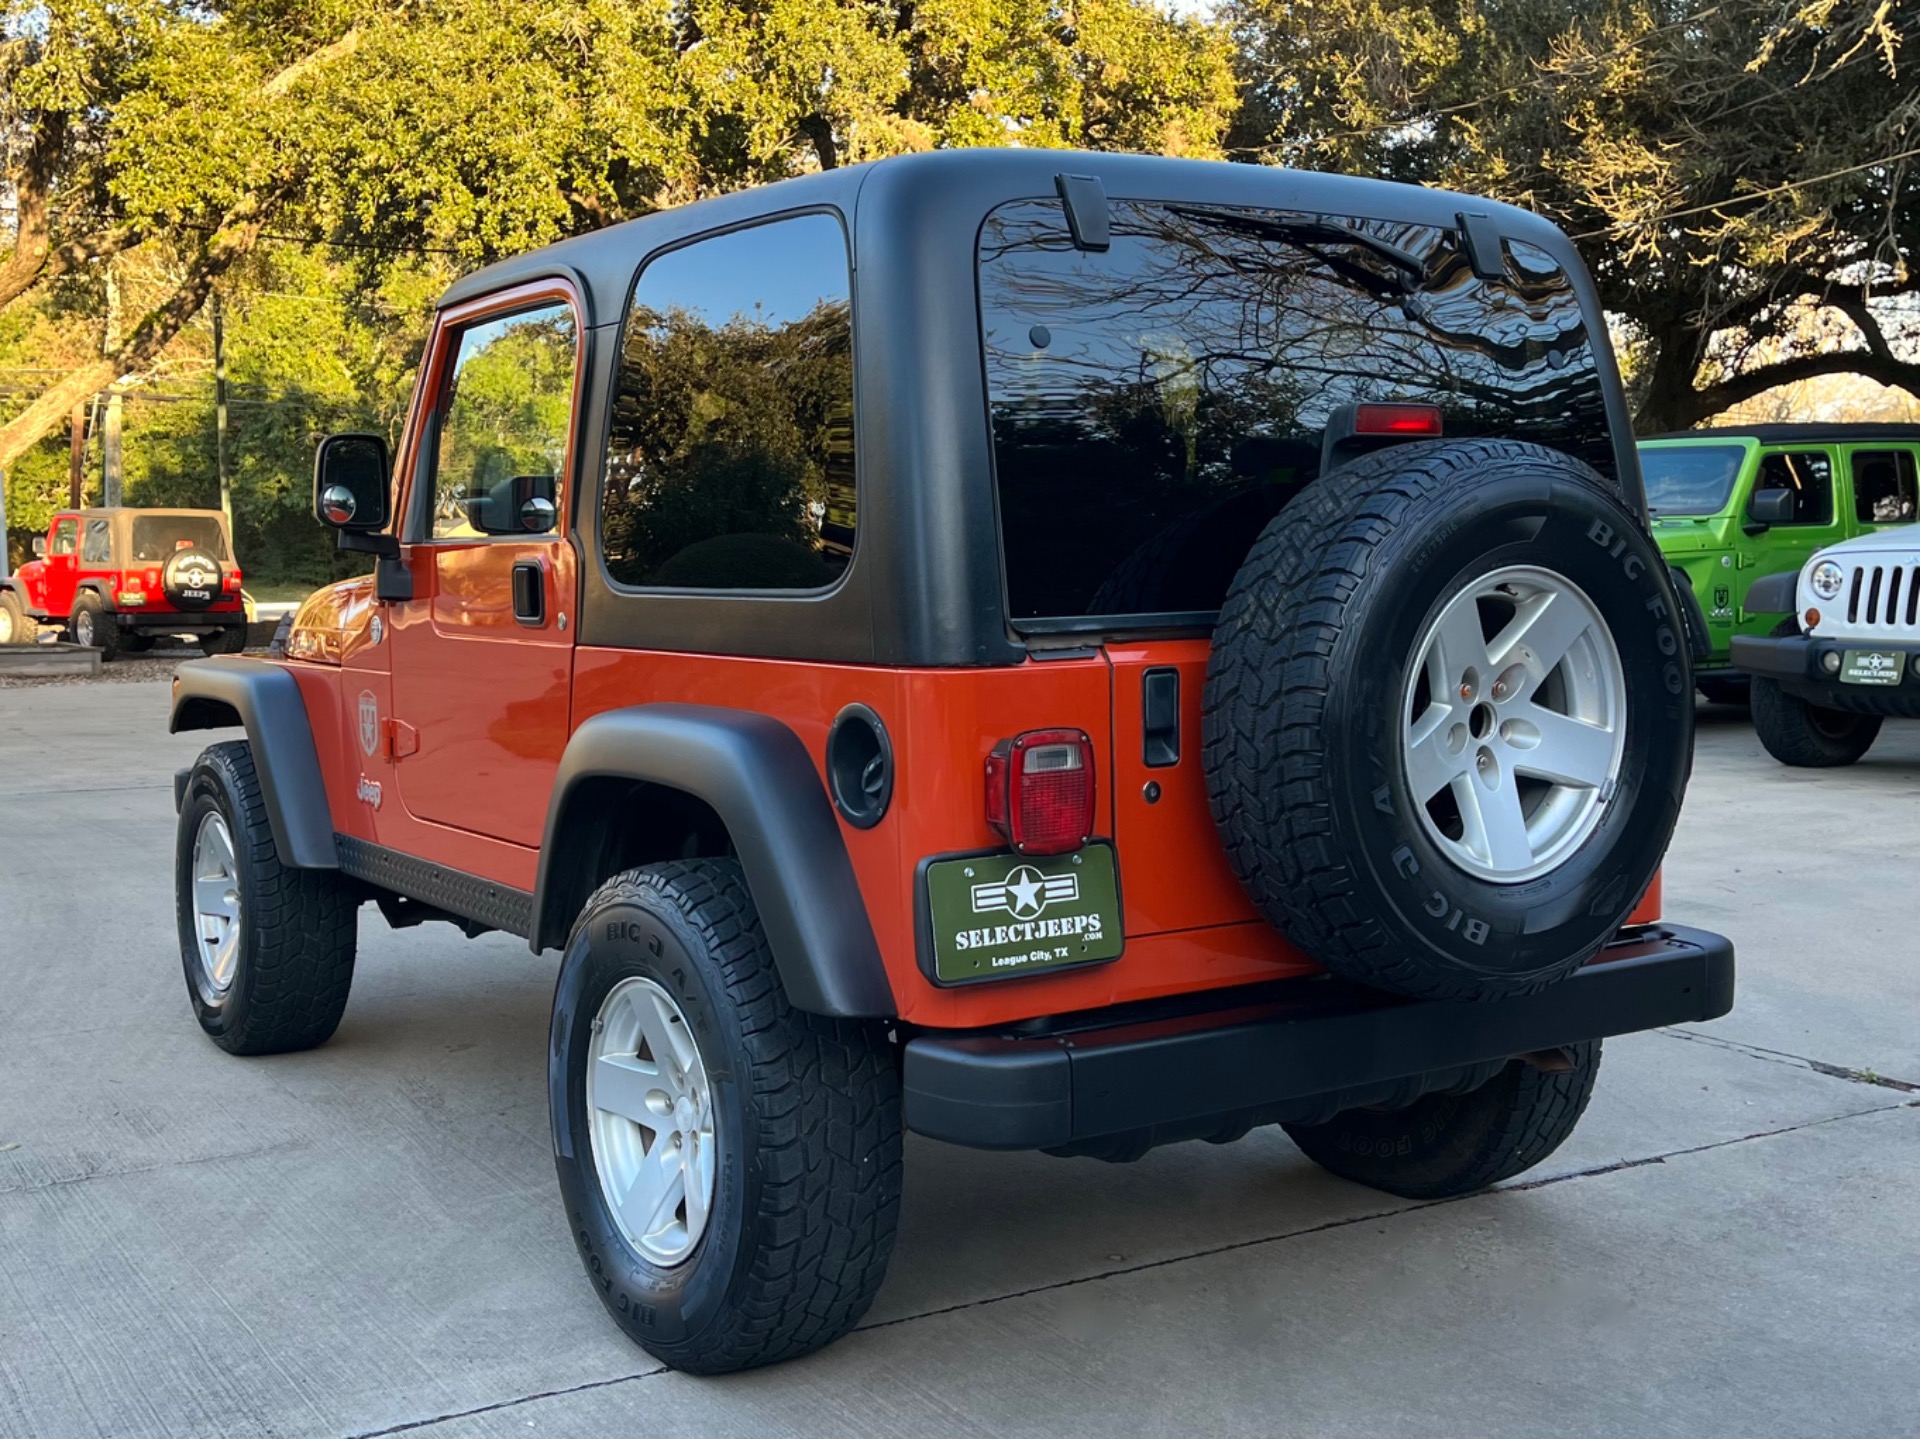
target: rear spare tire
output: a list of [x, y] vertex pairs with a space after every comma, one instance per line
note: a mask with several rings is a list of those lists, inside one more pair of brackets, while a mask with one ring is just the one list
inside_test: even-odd
[[188, 548], [176, 551], [167, 558], [161, 573], [162, 591], [169, 603], [179, 611], [196, 611], [209, 608], [222, 594], [222, 570], [219, 562], [203, 550]]
[[1333, 972], [1389, 990], [1442, 999], [1493, 999], [1531, 992], [1571, 974], [1616, 932], [1652, 879], [1674, 828], [1690, 767], [1692, 704], [1688, 661], [1670, 580], [1651, 538], [1595, 472], [1567, 455], [1518, 441], [1470, 440], [1411, 444], [1373, 453], [1318, 479], [1270, 523], [1243, 563], [1216, 628], [1204, 700], [1204, 759], [1213, 814], [1241, 883], [1269, 921]]

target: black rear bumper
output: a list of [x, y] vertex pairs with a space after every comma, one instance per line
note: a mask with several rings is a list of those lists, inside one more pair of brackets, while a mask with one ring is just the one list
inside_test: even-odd
[[1061, 1021], [1045, 1032], [922, 1034], [906, 1043], [903, 1102], [907, 1127], [931, 1137], [980, 1148], [1101, 1150], [1106, 1137], [1134, 1135], [1145, 1145], [1189, 1137], [1224, 1137], [1253, 1123], [1327, 1115], [1356, 1105], [1402, 1103], [1490, 1064], [1586, 1040], [1719, 1017], [1733, 1007], [1734, 957], [1731, 942], [1718, 935], [1661, 923], [1625, 937], [1570, 979], [1532, 997], [1480, 1004], [1403, 1001], [1325, 977], [1186, 998], [1186, 1005], [1141, 1006]]

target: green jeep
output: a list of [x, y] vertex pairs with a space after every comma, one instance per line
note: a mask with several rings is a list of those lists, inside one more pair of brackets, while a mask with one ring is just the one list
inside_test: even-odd
[[1729, 646], [1733, 635], [1767, 636], [1787, 612], [1747, 607], [1753, 582], [1774, 574], [1796, 574], [1815, 550], [1862, 533], [1915, 522], [1920, 489], [1920, 424], [1765, 424], [1742, 428], [1706, 429], [1655, 437], [1639, 442], [1639, 452], [1655, 539], [1671, 567], [1694, 633], [1697, 686], [1710, 701], [1745, 701], [1745, 677], [1729, 668]]

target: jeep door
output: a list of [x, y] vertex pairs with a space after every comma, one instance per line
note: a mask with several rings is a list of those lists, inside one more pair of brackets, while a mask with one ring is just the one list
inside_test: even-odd
[[400, 531], [414, 596], [392, 607], [393, 772], [406, 808], [416, 818], [535, 848], [540, 843], [552, 781], [569, 732], [577, 567], [563, 518], [571, 489], [582, 360], [579, 306], [569, 286], [541, 281], [442, 312], [428, 356], [424, 408], [408, 457], [412, 478]]
[[70, 515], [57, 518], [51, 531], [51, 540], [43, 571], [44, 589], [39, 601], [46, 613], [55, 616], [64, 616], [70, 613], [77, 579], [77, 561], [79, 518]]
[[[1755, 580], [1773, 574], [1798, 571], [1815, 550], [1844, 538], [1848, 530], [1843, 522], [1837, 452], [1832, 446], [1805, 445], [1764, 449], [1740, 514], [1745, 527], [1736, 538], [1734, 593], [1737, 617], [1734, 634], [1765, 636], [1781, 618], [1776, 612], [1750, 612], [1745, 608], [1747, 592]], [[1754, 532], [1751, 511], [1754, 495], [1783, 488], [1793, 496], [1791, 516]]]

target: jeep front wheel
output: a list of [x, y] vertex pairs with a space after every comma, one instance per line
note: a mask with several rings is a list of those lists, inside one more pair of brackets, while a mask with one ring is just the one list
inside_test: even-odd
[[1470, 1193], [1526, 1171], [1546, 1159], [1571, 1135], [1590, 1098], [1600, 1061], [1601, 1045], [1594, 1040], [1508, 1064], [1492, 1079], [1464, 1093], [1429, 1093], [1403, 1109], [1352, 1109], [1322, 1124], [1281, 1126], [1308, 1157], [1336, 1175], [1409, 1199], [1438, 1199]]
[[280, 863], [266, 811], [264, 794], [245, 741], [209, 746], [189, 774], [180, 811], [176, 855], [176, 904], [182, 960], [190, 1001], [201, 1027], [222, 1049], [242, 1056], [310, 1049], [330, 1039], [343, 1014], [354, 969], [359, 895], [353, 883], [334, 870], [294, 869]]
[[1756, 733], [1766, 751], [1779, 762], [1792, 767], [1839, 767], [1858, 762], [1870, 749], [1882, 727], [1882, 717], [1821, 707], [1784, 691], [1776, 680], [1756, 676], [1751, 684], [1751, 710]]
[[0, 645], [31, 645], [38, 640], [38, 623], [27, 613], [17, 594], [10, 590], [2, 590], [0, 594]]
[[619, 874], [593, 894], [575, 925], [559, 973], [549, 1051], [549, 1085], [558, 1177], [570, 1227], [595, 1290], [617, 1324], [655, 1358], [689, 1373], [729, 1372], [803, 1355], [829, 1343], [856, 1324], [880, 1286], [893, 1245], [900, 1198], [902, 1136], [897, 1056], [877, 1026], [800, 1013], [789, 1005], [737, 863], [714, 858], [654, 865]]
[[1538, 446], [1496, 439], [1411, 444], [1371, 454], [1319, 478], [1271, 522], [1244, 562], [1216, 627], [1203, 704], [1204, 761], [1211, 805], [1231, 862], [1251, 898], [1275, 926], [1329, 969], [1369, 985], [1438, 1000], [1495, 999], [1535, 991], [1580, 967], [1618, 930], [1654, 876], [1675, 824], [1690, 767], [1692, 696], [1680, 621], [1665, 563], [1637, 520], [1584, 463]]

